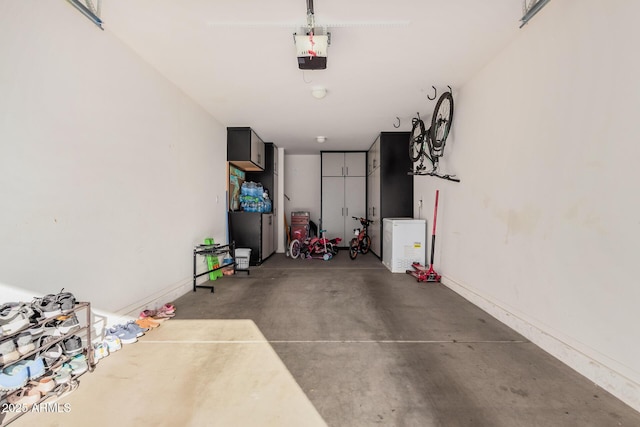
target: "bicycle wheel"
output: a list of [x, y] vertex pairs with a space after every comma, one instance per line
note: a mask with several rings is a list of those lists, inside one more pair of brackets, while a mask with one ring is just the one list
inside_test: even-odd
[[295, 259], [299, 256], [301, 251], [301, 247], [300, 243], [298, 239], [294, 239], [293, 241], [292, 239], [290, 246], [289, 251], [291, 258]]
[[361, 250], [363, 254], [365, 254], [369, 252], [371, 244], [371, 240], [370, 236], [366, 235], [365, 235], [361, 243]]
[[350, 243], [349, 251], [349, 255], [352, 260], [356, 259], [358, 252], [359, 246], [357, 238], [353, 238]]
[[413, 162], [417, 162], [424, 151], [424, 139], [426, 134], [424, 126], [424, 122], [418, 118], [412, 118], [412, 129], [410, 137], [409, 148], [409, 156]]
[[453, 98], [451, 92], [444, 92], [439, 99], [435, 107], [430, 130], [430, 141], [435, 151], [442, 151], [450, 130], [452, 123], [454, 108]]
[[328, 243], [327, 245], [327, 249], [329, 253], [333, 256], [337, 255], [338, 249], [336, 245], [335, 247], [332, 243]]

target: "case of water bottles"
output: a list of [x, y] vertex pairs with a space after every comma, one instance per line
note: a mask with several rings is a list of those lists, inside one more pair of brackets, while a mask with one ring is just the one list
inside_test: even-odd
[[245, 212], [256, 212], [267, 213], [271, 212], [272, 204], [267, 191], [263, 188], [262, 184], [251, 181], [246, 181], [241, 185], [240, 201], [240, 205]]

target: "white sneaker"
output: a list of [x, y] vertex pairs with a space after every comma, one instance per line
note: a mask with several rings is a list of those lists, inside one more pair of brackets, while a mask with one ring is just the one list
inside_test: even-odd
[[106, 358], [109, 354], [109, 350], [108, 346], [105, 342], [102, 342], [94, 344], [93, 349], [94, 362], [96, 363], [101, 359]]
[[109, 353], [111, 353], [117, 351], [121, 349], [122, 345], [119, 338], [114, 335], [106, 335], [104, 341], [104, 342], [107, 346]]

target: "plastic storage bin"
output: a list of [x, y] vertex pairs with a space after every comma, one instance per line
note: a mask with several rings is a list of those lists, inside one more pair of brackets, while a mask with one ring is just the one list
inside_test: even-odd
[[251, 252], [251, 248], [235, 248], [235, 256], [236, 270], [249, 270], [249, 264]]

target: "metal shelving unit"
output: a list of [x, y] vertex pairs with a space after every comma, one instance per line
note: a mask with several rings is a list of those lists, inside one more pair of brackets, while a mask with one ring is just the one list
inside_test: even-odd
[[[38, 354], [44, 350], [62, 342], [64, 339], [73, 335], [85, 335], [85, 344], [82, 348], [82, 353], [87, 357], [88, 370], [76, 375], [72, 375], [70, 382], [67, 384], [58, 384], [55, 389], [42, 396], [34, 405], [38, 405], [53, 397], [59, 397], [68, 392], [76, 389], [79, 384], [77, 379], [86, 372], [92, 372], [95, 367], [94, 357], [92, 348], [91, 325], [91, 306], [89, 302], [77, 302], [73, 309], [67, 311], [61, 314], [44, 319], [39, 322], [35, 325], [31, 324], [17, 331], [0, 338], [0, 342], [13, 339], [26, 330], [38, 326], [43, 326], [49, 322], [53, 321], [60, 316], [67, 316], [85, 310], [86, 316], [85, 324], [76, 329], [69, 331], [33, 350], [24, 354], [18, 359], [10, 363], [4, 364], [0, 364], [0, 371], [4, 370], [5, 368]], [[26, 387], [26, 385], [19, 389], [12, 391], [0, 391], [0, 402], [6, 406], [0, 414], [0, 426], [8, 425], [25, 414], [32, 410], [21, 405], [16, 405], [12, 408], [8, 402], [9, 396], [18, 393]], [[63, 355], [53, 366], [48, 366], [47, 371], [55, 370], [72, 357]]]
[[[196, 285], [196, 279], [202, 276], [229, 266], [234, 266], [234, 273], [236, 264], [234, 256], [235, 256], [234, 251], [235, 247], [234, 242], [230, 244], [223, 245], [217, 244], [210, 245], [204, 244], [195, 246], [193, 252], [193, 289], [194, 293], [198, 288], [209, 288], [213, 294], [215, 289], [213, 284], [206, 284]], [[222, 264], [217, 267], [201, 273], [197, 274], [197, 256], [218, 256], [228, 254], [234, 260], [230, 263]]]

